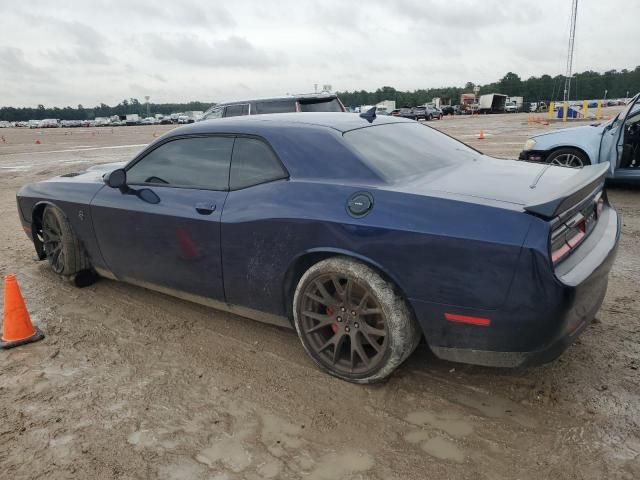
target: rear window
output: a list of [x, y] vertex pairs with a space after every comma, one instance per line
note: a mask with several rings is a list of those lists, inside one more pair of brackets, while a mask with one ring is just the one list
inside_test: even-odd
[[284, 100], [280, 101], [256, 102], [255, 105], [255, 112], [251, 113], [261, 114], [282, 113], [296, 112], [296, 105], [294, 100]]
[[417, 123], [397, 123], [372, 126], [350, 131], [344, 134], [344, 139], [362, 158], [365, 162], [382, 175], [386, 180], [391, 182], [401, 179], [425, 174], [437, 169], [455, 165], [471, 160], [481, 155], [479, 152], [452, 138], [427, 126]]
[[300, 100], [300, 112], [342, 112], [343, 110], [339, 102], [336, 98], [331, 99], [324, 99], [320, 100], [316, 99], [312, 100]]

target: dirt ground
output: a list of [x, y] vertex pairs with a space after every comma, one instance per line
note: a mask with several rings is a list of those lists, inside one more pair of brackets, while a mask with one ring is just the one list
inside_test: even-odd
[[[44, 262], [35, 261], [33, 248], [20, 227], [14, 193], [24, 184], [99, 163], [125, 160], [169, 127], [149, 126], [108, 129], [0, 130], [0, 226], [0, 275], [15, 271], [33, 319], [48, 336], [41, 342], [0, 353], [0, 478], [87, 479], [257, 479], [261, 478], [352, 479], [639, 479], [640, 470], [640, 189], [612, 188], [609, 196], [624, 220], [620, 250], [610, 278], [609, 291], [596, 321], [561, 358], [545, 366], [520, 370], [502, 370], [461, 365], [436, 360], [424, 345], [385, 383], [372, 386], [354, 386], [319, 372], [305, 355], [295, 333], [106, 279], [80, 290], [58, 279]], [[530, 132], [566, 126], [529, 124], [526, 113], [449, 119], [430, 123], [492, 155], [515, 158]], [[476, 138], [482, 127], [486, 139]]]

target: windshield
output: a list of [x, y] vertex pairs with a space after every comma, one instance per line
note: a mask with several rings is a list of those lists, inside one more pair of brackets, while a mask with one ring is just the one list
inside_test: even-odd
[[611, 123], [611, 127], [615, 127], [629, 115], [633, 109], [633, 114], [637, 113], [640, 109], [640, 105], [638, 103], [639, 98], [640, 94], [637, 94], [627, 105], [613, 120]]
[[479, 157], [481, 153], [454, 139], [423, 124], [411, 122], [376, 125], [346, 132], [344, 136], [345, 141], [360, 155], [365, 162], [390, 182], [431, 172], [438, 169], [455, 165], [472, 160]]

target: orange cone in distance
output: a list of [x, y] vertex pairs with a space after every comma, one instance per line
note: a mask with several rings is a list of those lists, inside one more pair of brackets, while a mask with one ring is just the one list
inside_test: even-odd
[[0, 348], [5, 349], [41, 340], [44, 336], [43, 332], [32, 324], [16, 279], [13, 274], [9, 274], [5, 277], [4, 294], [4, 306], [3, 329], [2, 337], [0, 339]]
[[478, 139], [484, 139], [485, 137], [484, 138], [484, 133], [483, 129], [480, 129], [480, 133], [478, 137]]

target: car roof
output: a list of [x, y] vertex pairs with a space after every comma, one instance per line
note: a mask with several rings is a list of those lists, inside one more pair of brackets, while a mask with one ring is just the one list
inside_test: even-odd
[[251, 103], [252, 102], [273, 102], [290, 100], [288, 101], [305, 100], [329, 100], [338, 98], [336, 94], [326, 94], [298, 94], [275, 97], [254, 98], [241, 100], [227, 101], [218, 103], [210, 108], [230, 105]]
[[343, 133], [352, 130], [375, 125], [413, 122], [411, 120], [383, 115], [375, 117], [371, 122], [357, 113], [335, 112], [297, 112], [295, 113], [286, 113], [240, 116], [206, 120], [187, 125], [170, 131], [166, 136], [173, 136], [195, 134], [222, 133], [252, 133], [264, 129], [271, 129], [275, 127], [290, 127], [301, 126], [327, 128]]

